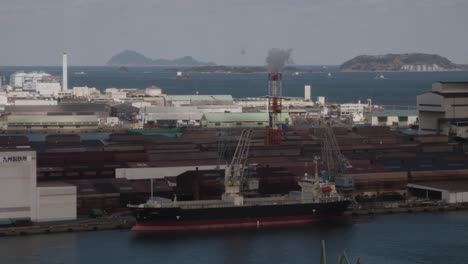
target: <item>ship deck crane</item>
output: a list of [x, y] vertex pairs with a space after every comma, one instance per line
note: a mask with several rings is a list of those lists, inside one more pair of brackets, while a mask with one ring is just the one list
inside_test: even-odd
[[350, 163], [346, 157], [341, 153], [337, 140], [332, 128], [328, 123], [323, 127], [322, 136], [322, 143], [321, 147], [322, 153], [322, 160], [326, 166], [330, 179], [331, 180], [332, 178], [345, 173], [346, 169], [352, 167]]
[[250, 141], [252, 134], [252, 129], [246, 129], [241, 131], [240, 137], [233, 156], [230, 163], [226, 166], [225, 171], [225, 191], [224, 196], [236, 196], [240, 195], [241, 191], [241, 187], [243, 183], [247, 169], [247, 161], [250, 145]]

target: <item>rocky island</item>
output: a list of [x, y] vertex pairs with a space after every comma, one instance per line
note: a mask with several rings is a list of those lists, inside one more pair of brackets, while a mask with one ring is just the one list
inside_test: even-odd
[[217, 64], [210, 62], [202, 62], [196, 60], [190, 56], [186, 56], [172, 60], [166, 59], [152, 59], [145, 56], [135, 51], [130, 50], [126, 50], [115, 55], [108, 61], [106, 65], [111, 66], [187, 66], [191, 67], [198, 66], [213, 66]]
[[340, 67], [340, 71], [375, 71], [379, 72], [388, 71], [439, 71], [458, 70], [464, 67], [460, 67], [452, 62], [448, 59], [439, 55], [434, 54], [414, 53], [407, 54], [390, 54], [373, 56], [367, 55], [361, 55], [345, 62]]

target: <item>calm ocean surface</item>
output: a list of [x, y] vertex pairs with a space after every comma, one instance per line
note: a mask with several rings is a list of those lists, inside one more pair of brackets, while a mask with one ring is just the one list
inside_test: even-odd
[[357, 256], [361, 256], [361, 263], [386, 264], [405, 264], [420, 263], [431, 264], [468, 263], [468, 212], [398, 214], [356, 218], [337, 223], [313, 225], [297, 227], [283, 227], [272, 229], [258, 229], [185, 233], [167, 235], [138, 236], [127, 230], [60, 234], [19, 237], [0, 237], [0, 263], [42, 263], [46, 264], [73, 263], [109, 263], [116, 264], [123, 263], [140, 264], [144, 263], [211, 264], [227, 263], [238, 264], [294, 264], [319, 263], [321, 239], [326, 239], [329, 263], [336, 263], [337, 256], [343, 249], [355, 261]]
[[[314, 73], [295, 75], [285, 75], [283, 79], [283, 95], [288, 96], [303, 96], [304, 84], [312, 84], [312, 97], [321, 95], [326, 96], [328, 101], [339, 102], [348, 102], [372, 98], [375, 104], [390, 105], [416, 105], [416, 95], [430, 90], [432, 82], [443, 81], [468, 81], [468, 72], [444, 72], [384, 73], [386, 80], [375, 79], [376, 73], [359, 72], [355, 73], [345, 73], [337, 72], [335, 67], [330, 67], [323, 73]], [[69, 87], [87, 85], [91, 87], [96, 87], [102, 90], [109, 87], [126, 88], [145, 88], [151, 85], [160, 86], [166, 94], [195, 94], [198, 90], [199, 94], [230, 94], [236, 97], [261, 96], [266, 94], [267, 87], [266, 74], [209, 74], [195, 73], [191, 74], [189, 79], [175, 79], [175, 72], [168, 72], [159, 67], [129, 67], [129, 73], [120, 73], [116, 67], [69, 67]], [[61, 67], [0, 67], [0, 72], [7, 76], [16, 70], [43, 70], [55, 75], [61, 75]], [[322, 68], [310, 66], [306, 68], [318, 71]], [[327, 72], [331, 72], [333, 77], [327, 78]], [[75, 74], [75, 72], [86, 72], [82, 75]]]

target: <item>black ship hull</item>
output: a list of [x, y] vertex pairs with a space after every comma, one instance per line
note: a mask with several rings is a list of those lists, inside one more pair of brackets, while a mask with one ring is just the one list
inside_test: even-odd
[[133, 230], [138, 232], [153, 231], [164, 231], [187, 230], [201, 229], [224, 228], [249, 227], [308, 223], [318, 221], [335, 217], [341, 215], [348, 207], [351, 201], [345, 200], [332, 202], [315, 203], [280, 204], [266, 205], [251, 205], [222, 207], [200, 208], [187, 208], [173, 207], [151, 208], [135, 208], [134, 211], [137, 222]]

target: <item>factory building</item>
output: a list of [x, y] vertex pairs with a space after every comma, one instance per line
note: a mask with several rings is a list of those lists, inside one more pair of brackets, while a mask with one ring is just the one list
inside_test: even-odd
[[441, 134], [468, 138], [468, 82], [440, 82], [432, 84], [432, 91], [417, 96], [417, 104], [419, 119], [419, 134]]
[[368, 121], [369, 119], [372, 126], [385, 126], [404, 127], [408, 127], [417, 123], [418, 119], [418, 114], [417, 110], [382, 110], [380, 111], [375, 111], [369, 114]]
[[153, 106], [140, 108], [139, 113], [139, 119], [145, 124], [151, 122], [158, 126], [174, 127], [187, 126], [198, 126], [204, 113], [223, 113], [227, 112], [238, 113], [242, 112], [242, 107], [235, 105], [197, 105], [195, 106], [180, 106], [176, 107], [172, 106]]
[[36, 151], [1, 150], [0, 153], [0, 220], [15, 223], [15, 221], [46, 221], [69, 220], [76, 219], [76, 187], [59, 183], [37, 185], [36, 166]]
[[[223, 128], [246, 127], [265, 127], [269, 125], [269, 117], [268, 113], [207, 113], [202, 116], [201, 122], [201, 127], [218, 128]], [[291, 124], [291, 119], [289, 114], [284, 113], [280, 115], [280, 122], [284, 124]]]
[[50, 74], [40, 71], [35, 71], [27, 73], [27, 72], [22, 71], [18, 71], [10, 75], [10, 85], [14, 88], [22, 88], [25, 82], [36, 82], [42, 80], [42, 79], [47, 77], [51, 78], [52, 77]]
[[232, 105], [234, 102], [232, 95], [196, 95], [167, 95], [165, 98], [168, 105], [172, 106], [195, 105]]

